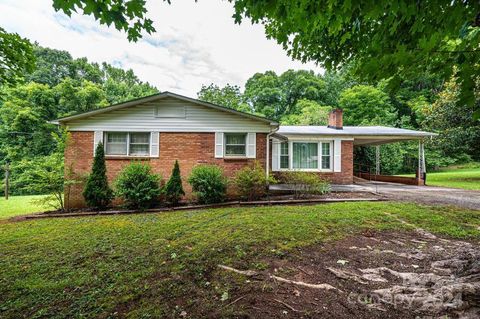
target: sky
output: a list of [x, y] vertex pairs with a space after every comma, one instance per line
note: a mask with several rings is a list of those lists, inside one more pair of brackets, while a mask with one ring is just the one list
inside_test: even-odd
[[303, 64], [288, 57], [285, 51], [273, 40], [267, 40], [262, 25], [253, 25], [247, 20], [240, 25], [234, 24], [232, 5], [226, 1], [216, 0], [174, 0], [170, 6], [162, 0], [147, 1], [148, 15], [153, 21], [157, 32], [146, 36], [137, 42], [129, 42], [125, 33], [100, 25], [91, 17], [74, 14], [71, 18], [52, 9], [52, 0], [0, 0], [0, 26], [38, 43], [42, 46], [69, 51], [74, 58], [85, 57], [94, 62], [106, 62], [125, 69], [132, 69], [142, 81], [147, 81], [162, 91], [170, 91], [195, 98], [202, 85], [213, 83], [222, 86], [228, 83], [242, 87], [246, 80], [255, 73], [270, 70], [281, 73], [289, 69], [311, 69], [318, 73], [322, 72], [321, 68], [312, 63]]

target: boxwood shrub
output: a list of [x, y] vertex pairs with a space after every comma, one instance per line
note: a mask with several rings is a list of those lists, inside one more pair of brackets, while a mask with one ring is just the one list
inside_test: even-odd
[[193, 168], [191, 173], [189, 176], [188, 181], [192, 187], [192, 189], [197, 198], [199, 203], [204, 204], [218, 203], [224, 201], [225, 199], [227, 187], [227, 180], [224, 175], [222, 169], [216, 165], [198, 165]]
[[148, 164], [139, 162], [132, 162], [123, 168], [115, 182], [115, 186], [116, 194], [123, 199], [126, 206], [133, 209], [140, 209], [142, 210], [151, 207], [159, 197], [161, 193], [160, 182], [161, 178], [159, 174], [154, 174], [151, 170], [151, 168]]

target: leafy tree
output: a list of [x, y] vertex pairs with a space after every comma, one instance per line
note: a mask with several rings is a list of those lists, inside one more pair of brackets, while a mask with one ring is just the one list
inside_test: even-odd
[[130, 1], [116, 0], [103, 1], [97, 0], [53, 0], [53, 6], [56, 11], [62, 11], [69, 16], [75, 12], [81, 12], [86, 15], [92, 15], [100, 24], [104, 24], [109, 26], [113, 24], [117, 30], [122, 30], [126, 32], [130, 41], [137, 41], [141, 36], [141, 32], [145, 31], [150, 34], [156, 30], [153, 26], [153, 21], [144, 16], [147, 11], [145, 7], [147, 1], [143, 0], [128, 0]]
[[92, 167], [92, 172], [88, 177], [83, 191], [83, 195], [88, 206], [97, 209], [105, 209], [111, 202], [113, 198], [113, 192], [109, 186], [106, 171], [105, 157], [103, 144], [101, 142], [96, 146], [95, 155]]
[[[399, 143], [385, 144], [380, 146], [380, 173], [386, 175], [392, 175], [402, 173], [411, 173], [416, 170], [418, 158], [418, 142], [409, 142], [405, 143]], [[366, 147], [363, 146], [354, 148], [354, 163], [358, 165], [363, 165], [361, 170], [366, 170], [373, 174], [375, 173], [376, 153], [375, 146], [368, 146]], [[405, 159], [409, 159], [407, 163]]]
[[183, 189], [180, 171], [179, 165], [176, 159], [170, 178], [165, 186], [164, 190], [167, 200], [174, 205], [178, 205], [180, 198], [186, 194]]
[[393, 125], [396, 118], [395, 112], [390, 102], [389, 96], [384, 92], [379, 89], [372, 86], [362, 85], [357, 85], [342, 92], [339, 102], [340, 107], [344, 110], [344, 125]]
[[274, 71], [268, 71], [264, 73], [257, 73], [246, 81], [244, 94], [246, 102], [251, 106], [254, 112], [262, 114], [269, 118], [276, 119], [280, 117], [283, 114], [282, 105], [283, 94], [281, 90], [278, 77]]
[[75, 80], [87, 80], [96, 83], [102, 83], [102, 73], [98, 64], [88, 62], [87, 58], [73, 59], [70, 53], [66, 51], [42, 47], [36, 44], [34, 47], [36, 66], [34, 72], [24, 74], [26, 80], [39, 83], [46, 84], [52, 87], [57, 85], [67, 78]]
[[9, 160], [12, 162], [18, 161], [24, 158], [49, 155], [55, 150], [56, 144], [52, 136], [52, 132], [56, 131], [56, 126], [47, 122], [56, 118], [56, 100], [53, 91], [46, 85], [34, 83], [29, 83], [3, 89], [2, 98], [3, 102], [0, 101], [0, 152], [0, 158]]
[[314, 74], [313, 71], [299, 70], [289, 70], [278, 76], [272, 71], [268, 71], [264, 73], [258, 73], [253, 76], [246, 82], [244, 96], [246, 101], [256, 112], [277, 120], [284, 116], [292, 114], [300, 114], [301, 110], [297, 108], [297, 101], [304, 99], [314, 101], [325, 106], [329, 102], [336, 103], [336, 96], [339, 92], [332, 92], [323, 78], [319, 75]]
[[234, 109], [241, 111], [252, 113], [252, 109], [250, 108], [248, 104], [244, 103], [244, 99], [239, 87], [232, 85], [228, 84], [222, 88], [212, 83], [208, 86], [202, 85], [201, 89], [198, 93], [198, 99], [215, 104], [226, 107]]
[[286, 115], [281, 118], [281, 124], [286, 125], [327, 125], [329, 113], [333, 107], [323, 106], [316, 102], [305, 99], [300, 99], [297, 103], [295, 108], [298, 110], [299, 114], [292, 114]]
[[[0, 165], [4, 165], [5, 161], [9, 161], [13, 164], [25, 159], [30, 160], [40, 159], [56, 151], [59, 145], [54, 136], [60, 128], [48, 122], [59, 117], [90, 110], [101, 107], [106, 105], [144, 96], [157, 92], [150, 84], [140, 81], [132, 70], [123, 70], [104, 63], [100, 65], [96, 63], [91, 63], [85, 58], [73, 59], [69, 52], [46, 48], [35, 45], [33, 50], [37, 64], [35, 70], [32, 74], [23, 69], [23, 76], [28, 83], [18, 83], [14, 86], [0, 86]], [[26, 189], [19, 186], [11, 190], [15, 193], [25, 193]], [[18, 175], [16, 172], [12, 176], [12, 183]]]
[[64, 173], [63, 154], [57, 153], [53, 153], [53, 154], [31, 160], [24, 159], [19, 163], [16, 164], [19, 175], [14, 182], [13, 187], [22, 187], [22, 189], [25, 193], [42, 194], [47, 194], [45, 196], [36, 201], [40, 205], [65, 211], [65, 204], [63, 199], [64, 191]]
[[294, 109], [299, 99], [306, 99], [322, 103], [326, 92], [326, 85], [324, 80], [320, 77], [315, 75], [313, 71], [301, 70], [288, 70], [279, 76], [279, 81], [284, 94], [283, 113], [286, 114], [296, 114], [300, 110]]
[[326, 71], [323, 77], [326, 87], [325, 91], [322, 96], [322, 100], [324, 105], [329, 105], [333, 107], [338, 107], [339, 98], [341, 93], [345, 90], [357, 84], [358, 84], [350, 75], [348, 71], [349, 69], [347, 66], [338, 71]]
[[[419, 113], [418, 117], [424, 117], [423, 126], [425, 129], [439, 131], [439, 136], [432, 141], [433, 146], [440, 149], [444, 154], [453, 158], [465, 158], [462, 154], [467, 154], [476, 160], [480, 160], [480, 122], [472, 119], [473, 108], [469, 108], [465, 109], [458, 104], [458, 100], [460, 97], [460, 88], [455, 78], [445, 83], [443, 90], [438, 95], [438, 99], [430, 106], [415, 109], [416, 113]], [[480, 100], [477, 100], [476, 104], [480, 104]], [[476, 94], [479, 92], [477, 87]]]
[[[391, 87], [395, 87], [405, 78], [412, 78], [428, 70], [434, 70], [443, 79], [448, 79], [453, 73], [454, 66], [458, 67], [458, 82], [460, 86], [459, 104], [475, 106], [475, 97], [473, 91], [480, 66], [478, 62], [478, 48], [480, 41], [480, 3], [476, 1], [425, 0], [421, 2], [404, 1], [361, 1], [299, 0], [294, 2], [287, 0], [273, 2], [265, 0], [228, 0], [234, 4], [234, 19], [237, 24], [248, 18], [254, 23], [264, 24], [267, 37], [274, 39], [283, 46], [289, 55], [302, 61], [314, 61], [330, 70], [349, 64], [352, 71], [366, 81], [373, 82], [391, 78]], [[127, 31], [129, 40], [137, 40], [141, 35], [141, 31], [154, 32], [151, 20], [145, 17], [147, 12], [145, 0], [135, 0], [127, 1], [71, 0], [67, 1], [53, 0], [54, 8], [68, 14], [79, 11], [87, 15], [92, 15], [103, 24], [113, 24], [117, 29]], [[475, 116], [480, 118], [480, 108], [476, 108]]]
[[58, 98], [58, 106], [59, 104], [58, 116], [64, 116], [79, 112], [84, 112], [99, 108], [108, 105], [105, 93], [101, 86], [86, 80], [80, 81], [76, 81], [70, 78], [66, 78], [56, 86], [53, 89]]
[[26, 73], [25, 77], [28, 82], [34, 82], [54, 86], [61, 82], [64, 79], [68, 77], [72, 77], [72, 63], [73, 59], [69, 52], [54, 49], [46, 48], [36, 45], [35, 45], [33, 51], [35, 55], [36, 62], [36, 66], [34, 71], [30, 73]]
[[480, 41], [480, 1], [470, 1], [428, 0], [419, 2], [405, 1], [356, 1], [300, 0], [293, 3], [288, 0], [281, 1], [233, 0], [235, 9], [235, 21], [239, 23], [245, 18], [249, 18], [255, 23], [262, 23], [265, 27], [267, 37], [277, 40], [293, 58], [305, 61], [315, 61], [330, 70], [350, 62], [353, 72], [365, 80], [372, 82], [393, 77], [390, 85], [395, 86], [404, 78], [411, 78], [428, 70], [433, 70], [443, 79], [448, 79], [453, 73], [454, 66], [458, 66], [458, 78], [461, 105], [474, 105], [473, 90], [480, 66], [478, 58], [478, 49]]
[[6, 84], [15, 84], [24, 73], [33, 71], [35, 62], [32, 45], [27, 39], [21, 37], [15, 33], [9, 33], [0, 27], [0, 86]]
[[146, 96], [158, 93], [158, 89], [150, 85], [149, 83], [140, 81], [139, 79], [131, 69], [125, 70], [114, 67], [104, 62], [101, 69], [103, 82], [102, 86], [109, 104], [114, 104], [137, 98]]
[[[402, 127], [409, 127], [415, 129], [420, 129], [422, 119], [417, 117], [418, 113], [413, 112], [412, 106], [416, 104], [420, 107], [420, 104], [432, 104], [441, 90], [443, 84], [443, 80], [438, 75], [430, 73], [422, 73], [424, 74], [419, 74], [413, 78], [402, 80], [397, 90], [390, 92], [390, 97], [392, 105], [397, 112], [397, 119], [402, 122]], [[384, 81], [384, 86], [388, 86], [388, 83]]]

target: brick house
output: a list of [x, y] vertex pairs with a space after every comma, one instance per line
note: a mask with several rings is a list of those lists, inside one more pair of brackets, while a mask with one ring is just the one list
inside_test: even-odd
[[[353, 145], [377, 145], [399, 140], [412, 139], [421, 139], [434, 134], [425, 132], [383, 127], [343, 127], [341, 110], [334, 110], [330, 115], [328, 126], [281, 126], [275, 121], [168, 92], [162, 93], [59, 119], [55, 123], [62, 125], [69, 131], [70, 135], [65, 152], [65, 167], [68, 172], [80, 176], [88, 174], [91, 170], [95, 148], [99, 142], [104, 142], [108, 177], [111, 183], [123, 167], [133, 159], [148, 162], [155, 172], [168, 179], [175, 160], [178, 160], [184, 180], [196, 164], [215, 164], [221, 166], [227, 176], [232, 176], [239, 169], [256, 161], [265, 169], [266, 173], [299, 170], [320, 174], [338, 184], [351, 184], [353, 180]], [[71, 190], [66, 202], [69, 207], [81, 207], [85, 204], [82, 195], [83, 185], [77, 183]], [[191, 189], [187, 182], [183, 182], [188, 199], [191, 195]]]

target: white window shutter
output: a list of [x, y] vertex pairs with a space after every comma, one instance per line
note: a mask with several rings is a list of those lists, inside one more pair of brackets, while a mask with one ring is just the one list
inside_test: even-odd
[[103, 144], [103, 131], [95, 131], [94, 134], [93, 153], [95, 156], [95, 152], [98, 145], [101, 141]]
[[333, 169], [334, 172], [341, 172], [341, 156], [342, 152], [341, 147], [341, 139], [334, 139], [334, 143], [333, 148], [334, 152]]
[[280, 144], [277, 140], [273, 140], [272, 143], [272, 171], [279, 171], [279, 161], [280, 153], [279, 155]]
[[215, 158], [223, 158], [224, 150], [224, 133], [222, 132], [216, 132], [215, 135]]
[[159, 157], [159, 132], [151, 132], [150, 155], [150, 157]]
[[247, 151], [246, 149], [247, 157], [250, 158], [256, 158], [256, 133], [248, 133], [247, 136]]

